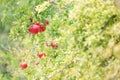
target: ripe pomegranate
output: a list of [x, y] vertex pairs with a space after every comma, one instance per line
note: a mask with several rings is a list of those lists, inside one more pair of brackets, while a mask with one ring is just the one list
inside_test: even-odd
[[26, 62], [24, 62], [20, 63], [21, 70], [22, 69], [26, 69], [28, 66]]
[[33, 34], [38, 34], [39, 30], [40, 30], [40, 26], [35, 24], [31, 25], [29, 28], [29, 32]]
[[46, 53], [44, 52], [40, 52], [39, 54], [38, 52], [38, 57], [41, 58], [46, 56]]
[[53, 42], [55, 43], [53, 43], [52, 41], [51, 46], [53, 48], [58, 48], [58, 43]]
[[46, 26], [45, 25], [41, 25], [39, 31], [40, 32], [44, 32], [46, 30]]

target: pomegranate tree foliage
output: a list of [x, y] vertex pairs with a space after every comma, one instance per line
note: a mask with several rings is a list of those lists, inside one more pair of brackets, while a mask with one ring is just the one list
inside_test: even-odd
[[[54, 80], [60, 80], [58, 79], [65, 80], [105, 80], [116, 79], [120, 78], [119, 74], [120, 66], [120, 30], [120, 14], [119, 9], [115, 6], [114, 1], [115, 0], [64, 0], [44, 1], [44, 0], [41, 2], [37, 2], [40, 4], [25, 6], [29, 4], [24, 2], [24, 6], [20, 6], [23, 5], [22, 1], [18, 1], [17, 3], [20, 7], [19, 9], [15, 10], [15, 14], [17, 15], [17, 19], [13, 22], [13, 26], [10, 32], [10, 40], [19, 42], [20, 43], [16, 43], [14, 50], [12, 52], [15, 59], [16, 60], [12, 59], [10, 65], [9, 64], [8, 69], [12, 74], [12, 79], [18, 79], [22, 78], [22, 80], [43, 80], [47, 79]], [[46, 18], [47, 19], [49, 20], [49, 24], [46, 28], [46, 31], [42, 33], [37, 33], [39, 34], [35, 35], [30, 34], [28, 29], [30, 25], [36, 22], [37, 21], [44, 22]], [[47, 41], [53, 42], [57, 42], [58, 44], [58, 48], [54, 49], [45, 45]], [[20, 70], [19, 63], [23, 61], [27, 63], [28, 63], [28, 67], [24, 70]], [[46, 52], [46, 56], [44, 58], [40, 59], [39, 59], [37, 55], [40, 52]], [[30, 22], [29, 18], [33, 17], [33, 22]], [[35, 65], [36, 62], [39, 62], [39, 64]]]

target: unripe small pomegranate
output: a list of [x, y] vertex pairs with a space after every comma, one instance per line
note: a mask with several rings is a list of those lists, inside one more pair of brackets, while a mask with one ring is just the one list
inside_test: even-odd
[[35, 65], [38, 65], [39, 63], [40, 62], [36, 62]]
[[33, 22], [33, 18], [31, 17], [29, 18], [30, 22]]
[[37, 20], [35, 24], [39, 26], [41, 26], [41, 23], [38, 21]]
[[46, 46], [51, 46], [51, 42], [47, 41], [46, 44]]
[[45, 25], [48, 25], [49, 24], [49, 20], [45, 20]]

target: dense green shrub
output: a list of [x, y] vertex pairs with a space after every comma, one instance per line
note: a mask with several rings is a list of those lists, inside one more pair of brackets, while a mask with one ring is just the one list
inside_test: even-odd
[[[26, 2], [22, 1], [18, 1], [16, 6], [20, 8], [15, 10], [16, 19], [13, 22], [13, 26], [10, 32], [10, 40], [13, 41], [17, 41], [16, 45], [15, 46], [12, 51], [12, 56], [14, 56], [14, 58], [10, 59], [7, 66], [8, 72], [11, 72], [11, 79], [16, 80], [27, 80], [25, 79], [32, 80], [43, 80], [47, 79], [56, 80], [105, 80], [117, 79], [120, 78], [119, 74], [120, 66], [119, 53], [120, 55], [120, 30], [119, 32], [120, 26], [119, 28], [120, 22], [120, 14], [114, 3], [114, 0], [68, 0], [48, 1], [44, 1], [44, 0], [40, 2], [37, 0], [36, 1], [26, 0]], [[46, 18], [50, 22], [45, 32], [36, 34], [37, 35], [33, 35], [29, 33], [29, 26], [37, 21], [44, 22]], [[54, 49], [45, 45], [47, 41], [53, 42], [57, 42], [58, 44], [58, 48]], [[25, 70], [21, 70], [20, 65], [18, 65], [22, 62], [27, 62], [28, 66]], [[46, 52], [46, 56], [44, 57], [45, 58], [39, 59], [37, 55], [40, 52]], [[30, 22], [29, 18], [33, 17], [33, 22]], [[35, 65], [36, 62], [39, 62], [39, 64]], [[38, 1], [39, 3], [36, 2]]]

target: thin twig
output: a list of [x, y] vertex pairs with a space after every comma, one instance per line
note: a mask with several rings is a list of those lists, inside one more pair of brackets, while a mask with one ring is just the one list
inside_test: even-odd
[[8, 52], [12, 52], [10, 50], [6, 48], [2, 45], [0, 45], [0, 47], [2, 50], [3, 51], [6, 53]]
[[58, 3], [54, 1], [49, 2], [54, 5], [58, 5]]
[[60, 70], [56, 72], [52, 75], [45, 80], [48, 80], [58, 74], [62, 72], [72, 64], [76, 63], [73, 61], [70, 62], [70, 63], [65, 66]]
[[117, 15], [112, 15], [104, 24], [102, 28], [101, 26], [102, 31], [101, 31], [102, 33], [105, 29], [106, 31], [106, 28], [110, 21], [117, 17]]
[[59, 80], [62, 80], [62, 73], [64, 72], [61, 72]]

